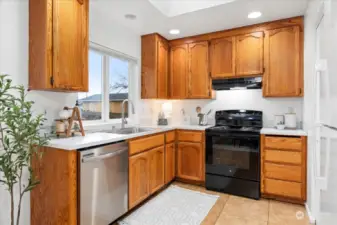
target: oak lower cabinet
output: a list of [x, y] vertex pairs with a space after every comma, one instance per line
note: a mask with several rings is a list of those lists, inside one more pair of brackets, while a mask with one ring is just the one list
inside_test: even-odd
[[150, 161], [149, 152], [144, 152], [129, 158], [129, 208], [131, 208], [138, 204], [142, 201], [146, 199], [150, 194]]
[[307, 156], [306, 151], [307, 141], [306, 137], [298, 137], [262, 135], [261, 138], [261, 192], [264, 197], [299, 203], [304, 203], [306, 199], [306, 186]]
[[166, 133], [166, 137], [165, 154], [165, 184], [167, 184], [169, 183], [175, 178], [176, 174], [176, 148], [175, 131], [171, 131]]
[[89, 0], [30, 0], [29, 3], [29, 89], [34, 90], [62, 91], [65, 92], [88, 92], [88, 56], [89, 34], [88, 20], [89, 12]]
[[138, 138], [129, 142], [129, 209], [130, 209], [142, 202], [152, 194], [164, 186], [165, 182], [165, 149], [164, 134], [159, 134], [146, 137]]
[[293, 26], [271, 30], [266, 31], [264, 47], [265, 45], [265, 73], [263, 79], [263, 93], [264, 97], [296, 97], [303, 96], [303, 33], [299, 26]]
[[155, 192], [161, 188], [164, 185], [165, 181], [165, 148], [166, 147], [163, 146], [156, 148], [149, 151], [149, 155], [150, 169], [149, 173], [150, 175], [150, 192], [151, 194]]
[[205, 179], [205, 161], [204, 138], [204, 132], [194, 131], [185, 131], [179, 130], [177, 140], [178, 141], [177, 148], [177, 177], [182, 179], [194, 181], [198, 181], [203, 182]]

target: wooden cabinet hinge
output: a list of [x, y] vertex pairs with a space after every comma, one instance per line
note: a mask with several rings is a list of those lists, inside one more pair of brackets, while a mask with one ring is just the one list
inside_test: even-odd
[[302, 92], [302, 88], [299, 88], [299, 93], [301, 96]]
[[53, 86], [54, 86], [54, 77], [52, 75], [50, 78], [50, 85]]

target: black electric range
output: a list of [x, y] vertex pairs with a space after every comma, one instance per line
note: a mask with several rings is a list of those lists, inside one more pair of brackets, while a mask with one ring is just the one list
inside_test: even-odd
[[245, 110], [224, 110], [215, 112], [215, 116], [216, 126], [206, 129], [206, 188], [210, 190], [214, 190], [235, 195], [258, 199], [260, 198], [260, 133], [263, 123], [262, 119], [263, 115], [261, 111]]

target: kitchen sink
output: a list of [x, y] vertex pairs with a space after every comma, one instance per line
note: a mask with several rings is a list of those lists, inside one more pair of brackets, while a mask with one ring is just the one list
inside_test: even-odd
[[155, 130], [155, 128], [139, 127], [129, 127], [125, 128], [112, 128], [114, 129], [107, 131], [103, 131], [108, 133], [125, 134], [131, 134], [138, 133], [147, 132]]

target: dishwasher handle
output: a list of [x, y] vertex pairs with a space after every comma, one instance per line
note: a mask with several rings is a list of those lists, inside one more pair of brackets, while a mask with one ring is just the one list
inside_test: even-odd
[[123, 153], [129, 149], [127, 148], [125, 148], [114, 152], [100, 155], [96, 156], [88, 157], [84, 156], [82, 159], [82, 163], [90, 162], [94, 161], [98, 161], [113, 157], [117, 156], [118, 155]]

